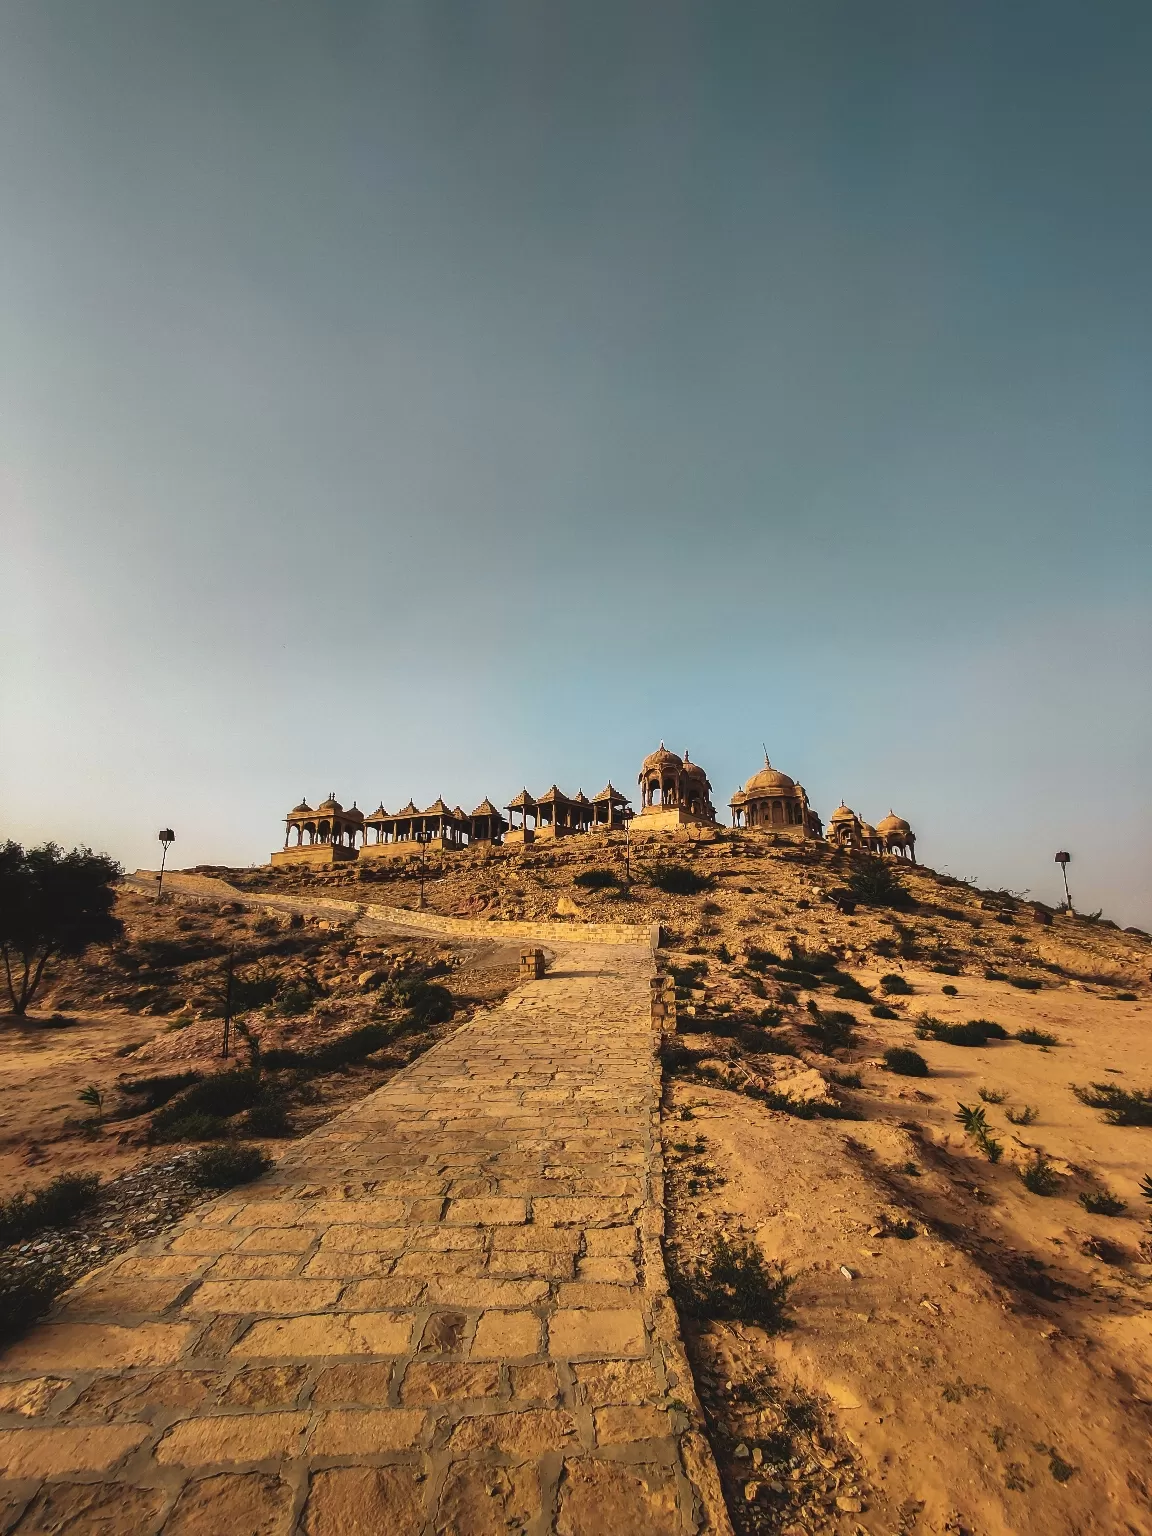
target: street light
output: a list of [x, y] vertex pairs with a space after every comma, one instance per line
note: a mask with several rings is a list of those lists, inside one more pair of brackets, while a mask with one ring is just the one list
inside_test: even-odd
[[1074, 911], [1067, 878], [1067, 866], [1071, 861], [1071, 854], [1066, 851], [1058, 851], [1055, 856], [1054, 861], [1061, 866], [1066, 892], [1068, 912]]
[[425, 871], [426, 849], [432, 838], [433, 833], [426, 831], [415, 834], [421, 845], [421, 859], [418, 910], [425, 910]]
[[175, 840], [174, 832], [169, 828], [160, 830], [158, 837], [163, 847], [161, 871], [158, 880], [157, 895], [156, 899], [159, 904], [161, 894], [166, 858], [169, 847]]

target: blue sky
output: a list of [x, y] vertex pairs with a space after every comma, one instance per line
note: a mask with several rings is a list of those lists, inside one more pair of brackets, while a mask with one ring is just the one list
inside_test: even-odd
[[916, 825], [924, 858], [956, 873], [1055, 899], [1055, 849], [1069, 847], [1077, 902], [1150, 927], [1149, 484], [1151, 479], [1152, 13], [1140, 4], [377, 4], [11, 0], [0, 16], [0, 493], [8, 571], [0, 630], [0, 798], [4, 834], [106, 847], [130, 865], [153, 861], [157, 826], [175, 826], [177, 861], [259, 862], [281, 841], [279, 817], [303, 794], [386, 803], [504, 799], [520, 788], [633, 786], [640, 758], [662, 739], [705, 764], [720, 802], [759, 765], [762, 740], [826, 817], [841, 797], [872, 820], [893, 807]]

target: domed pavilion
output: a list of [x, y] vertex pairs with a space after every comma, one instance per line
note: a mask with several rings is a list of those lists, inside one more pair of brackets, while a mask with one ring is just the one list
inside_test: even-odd
[[804, 788], [785, 773], [773, 767], [766, 753], [763, 768], [753, 775], [729, 802], [733, 826], [753, 830], [773, 830], [798, 829], [803, 835], [822, 836], [821, 820], [811, 808]]
[[916, 837], [907, 821], [899, 817], [890, 809], [889, 814], [878, 823], [876, 830], [881, 849], [886, 854], [909, 859], [911, 863], [916, 864], [915, 846]]
[[[347, 810], [331, 794], [313, 810], [304, 799], [285, 816], [286, 831], [284, 848], [272, 854], [272, 864], [295, 864], [322, 865], [354, 861], [358, 857], [357, 838], [365, 841], [365, 817], [355, 804]], [[290, 842], [294, 831], [295, 843]]]
[[644, 759], [637, 781], [641, 791], [641, 810], [631, 826], [634, 835], [674, 830], [683, 826], [717, 826], [716, 814], [711, 798], [711, 785], [703, 768], [690, 760], [687, 752], [681, 757], [661, 743], [659, 749]]

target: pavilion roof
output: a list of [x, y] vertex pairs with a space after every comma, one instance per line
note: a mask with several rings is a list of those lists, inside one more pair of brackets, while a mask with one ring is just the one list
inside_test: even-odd
[[366, 819], [367, 822], [381, 822], [385, 820], [391, 819], [389, 814], [386, 810], [381, 802], [376, 809]]
[[510, 810], [521, 809], [532, 809], [537, 803], [529, 793], [525, 787], [505, 808]]
[[569, 804], [573, 803], [570, 797], [560, 790], [555, 783], [543, 795], [537, 798], [537, 804], [554, 804], [561, 803]]
[[584, 805], [590, 805], [591, 801], [585, 796], [581, 788], [577, 792], [576, 796], [574, 798], [573, 803]]
[[627, 797], [619, 791], [609, 782], [603, 790], [593, 797], [593, 804], [607, 801], [613, 804], [629, 804]]
[[461, 806], [457, 804], [452, 813], [455, 818], [461, 821], [465, 821], [469, 819], [467, 813], [465, 813]]
[[484, 817], [499, 816], [499, 811], [487, 797], [472, 812], [472, 817]]
[[397, 819], [402, 818], [418, 816], [422, 814], [410, 798], [408, 803], [396, 813]]
[[424, 815], [431, 816], [450, 816], [453, 814], [451, 810], [445, 803], [441, 797], [437, 797], [436, 801], [423, 812]]

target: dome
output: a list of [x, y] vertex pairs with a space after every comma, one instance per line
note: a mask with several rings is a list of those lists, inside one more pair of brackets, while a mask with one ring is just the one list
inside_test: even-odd
[[352, 807], [343, 813], [347, 819], [364, 821], [364, 813], [359, 809], [354, 802]]
[[706, 779], [706, 775], [704, 769], [699, 765], [690, 761], [687, 750], [683, 756], [682, 773], [701, 779]]
[[675, 771], [682, 770], [684, 765], [680, 757], [666, 748], [662, 741], [659, 750], [646, 757], [642, 763], [641, 776], [651, 773], [660, 773], [664, 771]]
[[745, 792], [751, 796], [785, 791], [790, 792], [795, 791], [797, 785], [788, 775], [772, 767], [766, 755], [764, 768], [750, 778], [745, 785]]
[[866, 837], [873, 838], [877, 835], [875, 828], [866, 822], [860, 822], [860, 832]]
[[856, 813], [846, 806], [842, 802], [838, 808], [833, 812], [829, 822], [834, 823], [842, 823], [850, 821], [858, 821]]
[[326, 800], [319, 805], [317, 809], [321, 812], [338, 813], [342, 812], [342, 807], [331, 794]]
[[884, 835], [907, 834], [911, 831], [910, 824], [902, 818], [896, 816], [894, 812], [890, 810], [889, 814], [878, 824], [878, 832]]
[[295, 815], [312, 814], [312, 809], [303, 799], [300, 804], [293, 808], [289, 814], [295, 816]]

